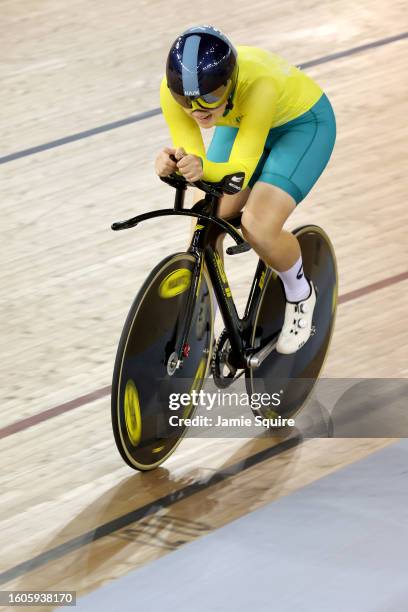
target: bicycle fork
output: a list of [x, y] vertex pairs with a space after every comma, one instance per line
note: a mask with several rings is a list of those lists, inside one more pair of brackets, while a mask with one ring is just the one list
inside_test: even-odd
[[194, 264], [190, 286], [188, 292], [187, 302], [184, 307], [184, 312], [181, 313], [182, 326], [182, 332], [176, 345], [167, 362], [167, 373], [171, 376], [182, 367], [183, 360], [189, 356], [189, 346], [187, 342], [190, 331], [194, 312], [194, 308], [200, 287], [202, 272], [204, 261], [203, 254], [200, 253], [194, 256], [196, 260]]

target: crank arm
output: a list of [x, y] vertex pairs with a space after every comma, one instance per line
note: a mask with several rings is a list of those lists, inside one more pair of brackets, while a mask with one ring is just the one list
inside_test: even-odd
[[247, 357], [247, 364], [251, 369], [255, 369], [259, 367], [275, 348], [277, 343], [277, 339], [275, 336], [265, 347], [252, 354]]

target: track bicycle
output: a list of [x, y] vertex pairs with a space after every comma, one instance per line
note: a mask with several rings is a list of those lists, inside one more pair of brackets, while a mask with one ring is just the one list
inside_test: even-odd
[[[111, 404], [113, 434], [117, 447], [124, 461], [132, 468], [144, 471], [156, 468], [172, 454], [186, 432], [187, 427], [170, 425], [170, 418], [174, 413], [169, 406], [170, 393], [191, 394], [201, 390], [210, 368], [215, 384], [224, 389], [244, 374], [248, 395], [255, 393], [274, 393], [278, 385], [282, 394], [278, 413], [266, 407], [253, 411], [260, 416], [290, 418], [297, 414], [310, 394], [322, 368], [329, 346], [334, 324], [337, 301], [337, 271], [334, 250], [326, 233], [317, 225], [306, 225], [293, 230], [301, 247], [305, 275], [314, 283], [317, 295], [311, 336], [303, 347], [291, 355], [279, 354], [274, 348], [283, 323], [286, 302], [282, 283], [278, 275], [259, 259], [252, 283], [243, 317], [239, 317], [221, 258], [215, 247], [217, 238], [226, 232], [236, 243], [226, 249], [226, 254], [235, 256], [251, 249], [238, 231], [241, 215], [228, 221], [217, 216], [219, 200], [224, 193], [231, 194], [240, 190], [244, 180], [243, 172], [225, 177], [220, 183], [195, 182], [191, 184], [176, 173], [161, 179], [176, 189], [173, 208], [151, 211], [112, 225], [114, 231], [132, 228], [149, 219], [168, 216], [188, 216], [198, 219], [187, 251], [169, 255], [151, 271], [132, 304], [119, 341], [113, 374]], [[190, 209], [184, 209], [185, 192], [189, 185], [204, 191], [204, 197]], [[225, 327], [215, 343], [213, 293], [217, 300]], [[196, 406], [191, 402], [180, 408], [181, 421], [192, 416]]]

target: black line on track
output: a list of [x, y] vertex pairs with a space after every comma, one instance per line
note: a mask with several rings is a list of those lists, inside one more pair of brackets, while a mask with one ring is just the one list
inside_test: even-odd
[[112, 534], [140, 520], [145, 517], [156, 513], [160, 510], [175, 504], [226, 480], [262, 462], [297, 446], [303, 441], [302, 437], [298, 435], [287, 439], [273, 446], [248, 457], [226, 468], [215, 472], [208, 480], [195, 482], [119, 517], [53, 548], [46, 551], [5, 571], [0, 574], [0, 585], [22, 576], [45, 565], [49, 562], [59, 559], [74, 551], [79, 549], [104, 537]]
[[[13, 161], [55, 148], [80, 140], [125, 126], [161, 114], [161, 108], [156, 108], [127, 118], [106, 124], [46, 143], [0, 157], [0, 164], [4, 164]], [[408, 32], [402, 32], [402, 33], [365, 44], [309, 61], [298, 65], [302, 69], [307, 68], [323, 64], [382, 46], [406, 39], [408, 36]]]
[[304, 63], [300, 65], [300, 68], [306, 68], [326, 63], [362, 52], [378, 47], [400, 41], [408, 38], [408, 32], [402, 32], [400, 34], [375, 41], [346, 50], [331, 54]]

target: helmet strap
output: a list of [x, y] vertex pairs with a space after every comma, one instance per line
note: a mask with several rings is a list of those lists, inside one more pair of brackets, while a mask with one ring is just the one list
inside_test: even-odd
[[228, 99], [228, 100], [225, 111], [224, 110], [223, 116], [225, 116], [232, 110], [234, 106], [232, 102], [232, 97], [231, 95]]
[[226, 116], [232, 109], [233, 111], [234, 106], [232, 101], [234, 96], [238, 80], [239, 67], [237, 70], [235, 80], [233, 87], [233, 88], [228, 99], [227, 105], [224, 113], [223, 116]]

